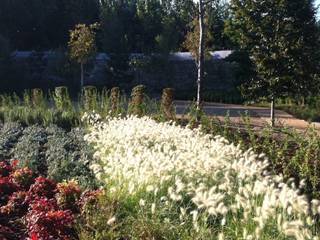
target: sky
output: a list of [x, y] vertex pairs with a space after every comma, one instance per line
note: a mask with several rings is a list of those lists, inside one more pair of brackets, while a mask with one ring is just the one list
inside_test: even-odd
[[[319, 5], [320, 5], [320, 1], [320, 0], [315, 0], [315, 5], [318, 6]], [[319, 7], [318, 12], [318, 19], [320, 19], [320, 6]]]

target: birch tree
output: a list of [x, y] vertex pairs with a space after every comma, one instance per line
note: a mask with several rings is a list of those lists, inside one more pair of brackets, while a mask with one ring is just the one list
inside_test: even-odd
[[186, 39], [184, 43], [184, 47], [185, 47], [192, 53], [196, 60], [197, 70], [197, 97], [196, 104], [197, 112], [201, 111], [201, 103], [202, 99], [201, 96], [202, 84], [204, 77], [204, 73], [205, 73], [204, 69], [205, 59], [209, 54], [207, 46], [208, 41], [210, 37], [206, 28], [206, 11], [209, 4], [213, 4], [218, 7], [219, 0], [199, 0], [198, 2], [197, 21], [192, 22], [198, 24], [198, 26], [193, 26], [193, 31], [188, 33]]

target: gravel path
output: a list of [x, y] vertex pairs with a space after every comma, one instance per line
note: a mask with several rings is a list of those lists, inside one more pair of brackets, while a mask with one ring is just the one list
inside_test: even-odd
[[[270, 109], [268, 108], [256, 107], [240, 105], [229, 104], [213, 103], [204, 103], [204, 111], [210, 116], [214, 116], [219, 118], [222, 122], [229, 111], [230, 120], [236, 124], [241, 124], [241, 116], [247, 114], [250, 116], [251, 122], [254, 127], [260, 128], [268, 124], [269, 124]], [[300, 130], [304, 130], [311, 126], [316, 128], [316, 129], [320, 130], [320, 123], [309, 123], [306, 121], [298, 119], [289, 114], [285, 112], [280, 110], [275, 110], [276, 122], [276, 127], [292, 127]], [[192, 102], [184, 101], [175, 101], [176, 110], [177, 116], [182, 118], [186, 116], [189, 107]]]

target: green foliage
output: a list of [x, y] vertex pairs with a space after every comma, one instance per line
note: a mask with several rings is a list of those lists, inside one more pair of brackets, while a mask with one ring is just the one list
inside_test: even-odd
[[78, 64], [70, 59], [68, 51], [67, 53], [64, 48], [59, 48], [54, 50], [54, 55], [48, 59], [48, 63], [46, 69], [48, 75], [51, 76], [55, 76], [56, 80], [63, 81], [65, 86], [69, 87], [69, 90], [72, 91], [71, 93], [77, 92], [79, 88], [78, 79], [79, 79], [78, 68]]
[[85, 143], [83, 138], [85, 133], [84, 130], [75, 128], [68, 132], [67, 132], [62, 129], [55, 126], [47, 127], [48, 136], [46, 148], [46, 158], [48, 169], [47, 173], [49, 177], [57, 181], [70, 180], [74, 179], [78, 181], [81, 186], [91, 187], [95, 187], [96, 185], [93, 174], [89, 168], [89, 164], [92, 158], [93, 149]]
[[271, 99], [289, 95], [296, 95], [305, 96], [319, 89], [318, 73], [319, 71], [317, 63], [319, 58], [318, 33], [316, 27], [315, 10], [310, 0], [306, 1], [294, 1], [290, 0], [280, 1], [241, 1], [235, 0], [231, 2], [234, 30], [237, 34], [238, 42], [241, 48], [247, 50], [254, 64], [257, 75], [253, 78], [248, 79], [245, 88], [249, 97], [256, 98], [263, 96]]
[[[121, 196], [106, 189], [99, 199], [91, 204], [82, 212], [81, 217], [78, 223], [78, 234], [80, 239], [100, 240], [109, 239], [151, 239], [182, 239], [186, 240], [199, 239], [211, 239], [212, 232], [206, 231], [196, 232], [193, 228], [193, 224], [189, 221], [182, 225], [179, 225], [175, 222], [168, 219], [164, 219], [164, 216], [179, 216], [180, 212], [179, 208], [172, 207], [170, 212], [162, 210], [161, 205], [165, 206], [165, 201], [158, 206], [157, 213], [152, 215], [147, 213], [146, 209], [151, 208], [151, 204], [145, 205], [143, 210], [139, 200], [143, 199], [147, 202], [152, 202], [155, 197], [154, 195], [145, 191], [141, 191], [135, 196]], [[111, 224], [105, 224], [114, 218], [115, 222]]]
[[[191, 52], [191, 53], [195, 59], [196, 62], [198, 62], [199, 56], [199, 40], [200, 32], [199, 21], [198, 17], [195, 17], [193, 21], [190, 24], [190, 31], [187, 33], [186, 38], [182, 45], [183, 48], [187, 49], [187, 51]], [[204, 36], [205, 42], [204, 44], [205, 48], [205, 54], [206, 60], [210, 58], [209, 46], [209, 42], [211, 37], [208, 32], [207, 29], [208, 22], [208, 18], [206, 16], [204, 23], [206, 25], [205, 30]]]
[[76, 61], [80, 64], [86, 64], [90, 57], [92, 57], [96, 50], [95, 41], [95, 32], [98, 28], [98, 24], [96, 23], [97, 24], [92, 24], [88, 26], [84, 24], [80, 24], [76, 25], [74, 30], [70, 31], [70, 40], [68, 44], [69, 44], [70, 52], [70, 57]]
[[88, 26], [85, 24], [76, 24], [75, 29], [70, 31], [70, 39], [68, 43], [70, 54], [70, 58], [75, 61], [81, 65], [81, 87], [85, 86], [84, 85], [84, 65], [88, 62], [91, 57], [93, 57], [96, 51], [96, 33], [95, 31], [99, 28], [99, 24], [95, 23]]
[[218, 0], [220, 1], [212, 1], [207, 8], [208, 24], [207, 28], [210, 36], [209, 39], [209, 45], [211, 50], [232, 49], [236, 48], [235, 47], [234, 43], [231, 41], [228, 35], [224, 33], [224, 29], [226, 28], [226, 23], [230, 18], [231, 20], [229, 1], [224, 1]]
[[216, 118], [211, 118], [202, 113], [200, 122], [202, 130], [213, 135], [220, 135], [231, 141], [229, 142], [239, 143], [243, 149], [251, 148], [256, 152], [263, 153], [267, 156], [271, 163], [272, 169], [275, 173], [282, 173], [286, 179], [293, 178], [298, 182], [304, 178], [306, 181], [305, 192], [315, 198], [319, 198], [319, 194], [318, 190], [320, 186], [320, 173], [318, 168], [319, 164], [320, 148], [320, 140], [318, 133], [315, 129], [310, 128], [303, 132], [291, 128], [273, 129], [267, 126], [260, 129], [254, 129], [251, 123], [251, 119], [248, 115], [244, 115], [240, 124], [236, 125], [232, 124], [228, 115], [223, 120]]
[[[157, 52], [167, 54], [180, 48], [186, 37], [186, 33], [190, 30], [190, 24], [196, 15], [196, 5], [194, 1], [190, 0], [172, 0], [160, 1], [156, 0], [146, 1], [141, 0], [129, 1], [102, 1], [102, 11], [101, 18], [104, 50], [109, 53], [126, 54], [134, 52], [146, 53], [147, 54]], [[211, 35], [217, 36], [210, 46], [218, 45], [222, 48], [227, 49], [225, 37], [221, 36], [224, 24], [224, 20], [227, 16], [227, 10], [224, 4], [218, 3], [219, 7], [213, 5], [207, 6], [213, 11], [209, 11], [210, 19], [210, 29]]]
[[119, 112], [120, 96], [120, 89], [117, 87], [115, 87], [111, 89], [110, 98], [110, 109], [112, 113], [117, 114]]
[[227, 103], [238, 104], [242, 104], [244, 100], [239, 90], [235, 89], [234, 90], [226, 91], [203, 91], [203, 93], [202, 97], [204, 101], [210, 102]]
[[8, 122], [1, 126], [0, 137], [0, 155], [1, 159], [8, 159], [12, 157], [13, 153], [12, 151], [17, 143], [20, 137], [22, 136], [23, 128], [20, 124]]
[[[84, 185], [95, 185], [91, 180], [88, 164], [91, 150], [82, 141], [84, 131], [73, 130], [69, 133], [65, 132], [77, 126], [84, 126], [80, 119], [85, 110], [83, 100], [71, 104], [70, 109], [64, 108], [58, 110], [54, 103], [54, 99], [48, 98], [44, 96], [42, 101], [47, 101], [44, 108], [33, 104], [31, 92], [25, 92], [23, 100], [15, 95], [1, 95], [0, 100], [0, 120], [5, 123], [0, 129], [0, 155], [4, 158], [21, 158], [21, 164], [29, 166], [38, 171], [47, 171], [50, 176], [59, 180], [65, 179], [76, 178]], [[242, 124], [235, 127], [227, 115], [224, 120], [206, 116], [203, 111], [200, 115], [202, 130], [215, 135], [221, 135], [233, 142], [239, 143], [245, 148], [251, 147], [257, 152], [264, 152], [273, 163], [273, 167], [276, 172], [283, 172], [287, 178], [294, 176], [298, 179], [306, 178], [308, 183], [308, 191], [316, 196], [320, 177], [317, 167], [318, 156], [320, 156], [320, 143], [318, 135], [312, 130], [302, 133], [294, 130], [280, 129], [271, 130], [267, 127], [259, 130], [251, 128], [250, 117], [244, 116]], [[110, 93], [106, 90], [101, 92], [94, 89], [92, 95], [88, 95], [88, 104], [95, 107], [89, 109], [94, 110], [102, 116], [124, 116], [131, 111], [125, 96], [121, 96], [119, 89], [113, 90], [117, 92], [114, 97], [110, 97]], [[146, 97], [143, 86], [138, 86], [134, 92], [132, 100], [138, 105], [136, 109], [141, 116], [148, 115], [161, 122], [165, 119], [161, 110], [160, 102]], [[186, 111], [190, 114], [187, 119], [179, 120], [180, 124], [188, 124], [192, 126], [198, 126], [196, 119], [196, 108], [192, 106]], [[316, 97], [305, 101], [305, 107], [318, 110], [320, 105]], [[68, 95], [64, 88], [60, 89], [65, 96], [62, 100], [66, 100], [68, 105], [70, 104]], [[116, 112], [110, 111], [112, 104], [116, 105]], [[52, 127], [51, 124], [55, 124], [62, 128]], [[20, 123], [11, 123], [13, 121], [19, 121]], [[31, 126], [26, 128], [23, 126]]]
[[[320, 120], [320, 100], [319, 96], [309, 96], [311, 97], [303, 98], [305, 97], [299, 98], [292, 98], [290, 97], [278, 99], [276, 103], [277, 107], [277, 109], [282, 110], [290, 114], [299, 119], [301, 119], [305, 120], [309, 122], [319, 122]], [[263, 100], [253, 104], [256, 106], [267, 107], [267, 102], [266, 104]]]
[[247, 91], [246, 86], [245, 84], [251, 79], [255, 78], [255, 74], [256, 74], [255, 70], [254, 65], [247, 51], [243, 51], [239, 50], [238, 51], [234, 51], [231, 55], [227, 57], [226, 61], [231, 63], [235, 66], [233, 68], [236, 81], [234, 85], [240, 88], [239, 90], [242, 94], [242, 96], [246, 96]]
[[47, 134], [44, 128], [37, 125], [32, 126], [28, 127], [23, 130], [22, 135], [16, 145], [13, 151], [13, 157], [20, 160], [19, 164], [23, 167], [29, 167], [33, 171], [40, 174], [46, 174], [46, 169], [45, 150], [44, 146], [47, 141]]
[[145, 115], [146, 111], [145, 110], [145, 104], [144, 100], [145, 96], [145, 89], [146, 89], [144, 85], [138, 85], [132, 89], [131, 95], [131, 99], [128, 110], [129, 114], [138, 115], [136, 116], [141, 116]]
[[121, 238], [119, 232], [121, 226], [109, 224], [106, 223], [115, 216], [117, 210], [118, 204], [117, 200], [112, 199], [105, 195], [101, 195], [97, 201], [92, 201], [87, 204], [82, 212], [78, 222], [78, 234], [80, 240], [96, 240], [113, 239], [117, 239]]
[[167, 88], [163, 90], [161, 102], [161, 113], [166, 120], [171, 120], [175, 119], [175, 112], [173, 103], [174, 99], [174, 89], [170, 88]]
[[13, 49], [28, 50], [39, 49], [44, 50], [53, 49], [67, 45], [68, 36], [68, 32], [71, 26], [80, 23], [92, 23], [98, 20], [99, 16], [99, 0], [53, 0], [46, 2], [47, 1], [32, 0], [28, 1], [22, 0], [14, 0], [12, 1], [2, 1], [0, 8], [0, 25], [1, 33], [12, 42]]
[[42, 108], [46, 108], [47, 101], [44, 96], [43, 91], [41, 89], [35, 88], [37, 89], [32, 89], [32, 95], [31, 99], [33, 107], [37, 107], [35, 106]]
[[98, 95], [96, 87], [92, 86], [86, 86], [83, 88], [82, 97], [83, 107], [84, 111], [85, 111], [89, 112], [94, 110], [97, 109], [98, 105]]
[[56, 108], [61, 111], [66, 110], [68, 110], [72, 108], [72, 104], [69, 93], [68, 92], [68, 88], [63, 86], [61, 87], [57, 87], [55, 88], [53, 97]]
[[145, 86], [138, 85], [133, 91], [130, 103], [126, 96], [120, 92], [120, 88], [113, 88], [110, 93], [107, 89], [98, 90], [96, 87], [90, 86], [84, 87], [82, 92], [77, 101], [72, 100], [66, 87], [57, 87], [54, 92], [50, 92], [46, 95], [38, 89], [24, 92], [23, 97], [20, 97], [15, 94], [11, 95], [0, 95], [0, 122], [18, 122], [25, 126], [30, 126], [36, 124], [47, 126], [54, 124], [66, 130], [70, 130], [75, 127], [83, 126], [84, 124], [81, 120], [82, 115], [86, 112], [95, 112], [99, 114], [103, 117], [110, 116], [123, 116], [131, 113], [135, 113], [141, 116], [147, 115], [155, 117], [159, 117], [160, 109], [160, 103], [154, 99], [150, 99], [145, 93]]
[[81, 186], [93, 188], [97, 186], [94, 176], [89, 168], [89, 164], [92, 159], [93, 150], [84, 140], [85, 130], [75, 128], [68, 132], [54, 125], [52, 125], [46, 128], [39, 125], [35, 125], [24, 128], [19, 124], [15, 123], [5, 123], [0, 129], [0, 156], [4, 159], [19, 159], [19, 163], [21, 167], [28, 167], [37, 173], [48, 177], [57, 181], [70, 180], [77, 180]]

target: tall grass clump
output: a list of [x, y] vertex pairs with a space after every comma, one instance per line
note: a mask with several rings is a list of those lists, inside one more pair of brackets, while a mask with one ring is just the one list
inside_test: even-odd
[[120, 103], [120, 89], [117, 87], [115, 87], [111, 89], [110, 97], [111, 107], [110, 111], [114, 114], [115, 114], [119, 113]]
[[[285, 182], [283, 175], [275, 175], [269, 171], [269, 162], [263, 154], [258, 155], [251, 150], [242, 151], [239, 145], [230, 144], [226, 139], [218, 136], [214, 137], [204, 134], [198, 129], [193, 130], [170, 123], [158, 123], [147, 117], [110, 118], [100, 122], [98, 117], [92, 117], [95, 123], [90, 128], [90, 133], [84, 138], [96, 148], [95, 156], [96, 160], [91, 166], [98, 180], [105, 185], [105, 193], [106, 199], [112, 199], [118, 203], [112, 222], [112, 227], [108, 226], [104, 228], [106, 232], [119, 231], [124, 239], [279, 239], [318, 239], [318, 223], [315, 218], [320, 212], [320, 201], [316, 200], [309, 201], [305, 195], [300, 194], [300, 187], [304, 184], [295, 184], [292, 180]], [[99, 219], [99, 213], [95, 216]]]
[[72, 109], [72, 101], [69, 94], [68, 89], [67, 87], [63, 86], [59, 87], [56, 87], [54, 91], [53, 98], [56, 109], [62, 112], [62, 111], [66, 111]]
[[132, 89], [131, 95], [131, 99], [130, 101], [128, 110], [129, 114], [140, 116], [144, 115], [146, 111], [145, 104], [145, 93], [146, 87], [143, 85], [138, 85]]
[[96, 87], [94, 86], [85, 86], [82, 90], [82, 102], [83, 106], [82, 106], [85, 111], [92, 111], [96, 109], [98, 109], [98, 92]]
[[175, 111], [173, 102], [174, 100], [174, 89], [170, 88], [164, 88], [163, 91], [161, 101], [161, 112], [166, 120], [174, 120], [175, 118]]

